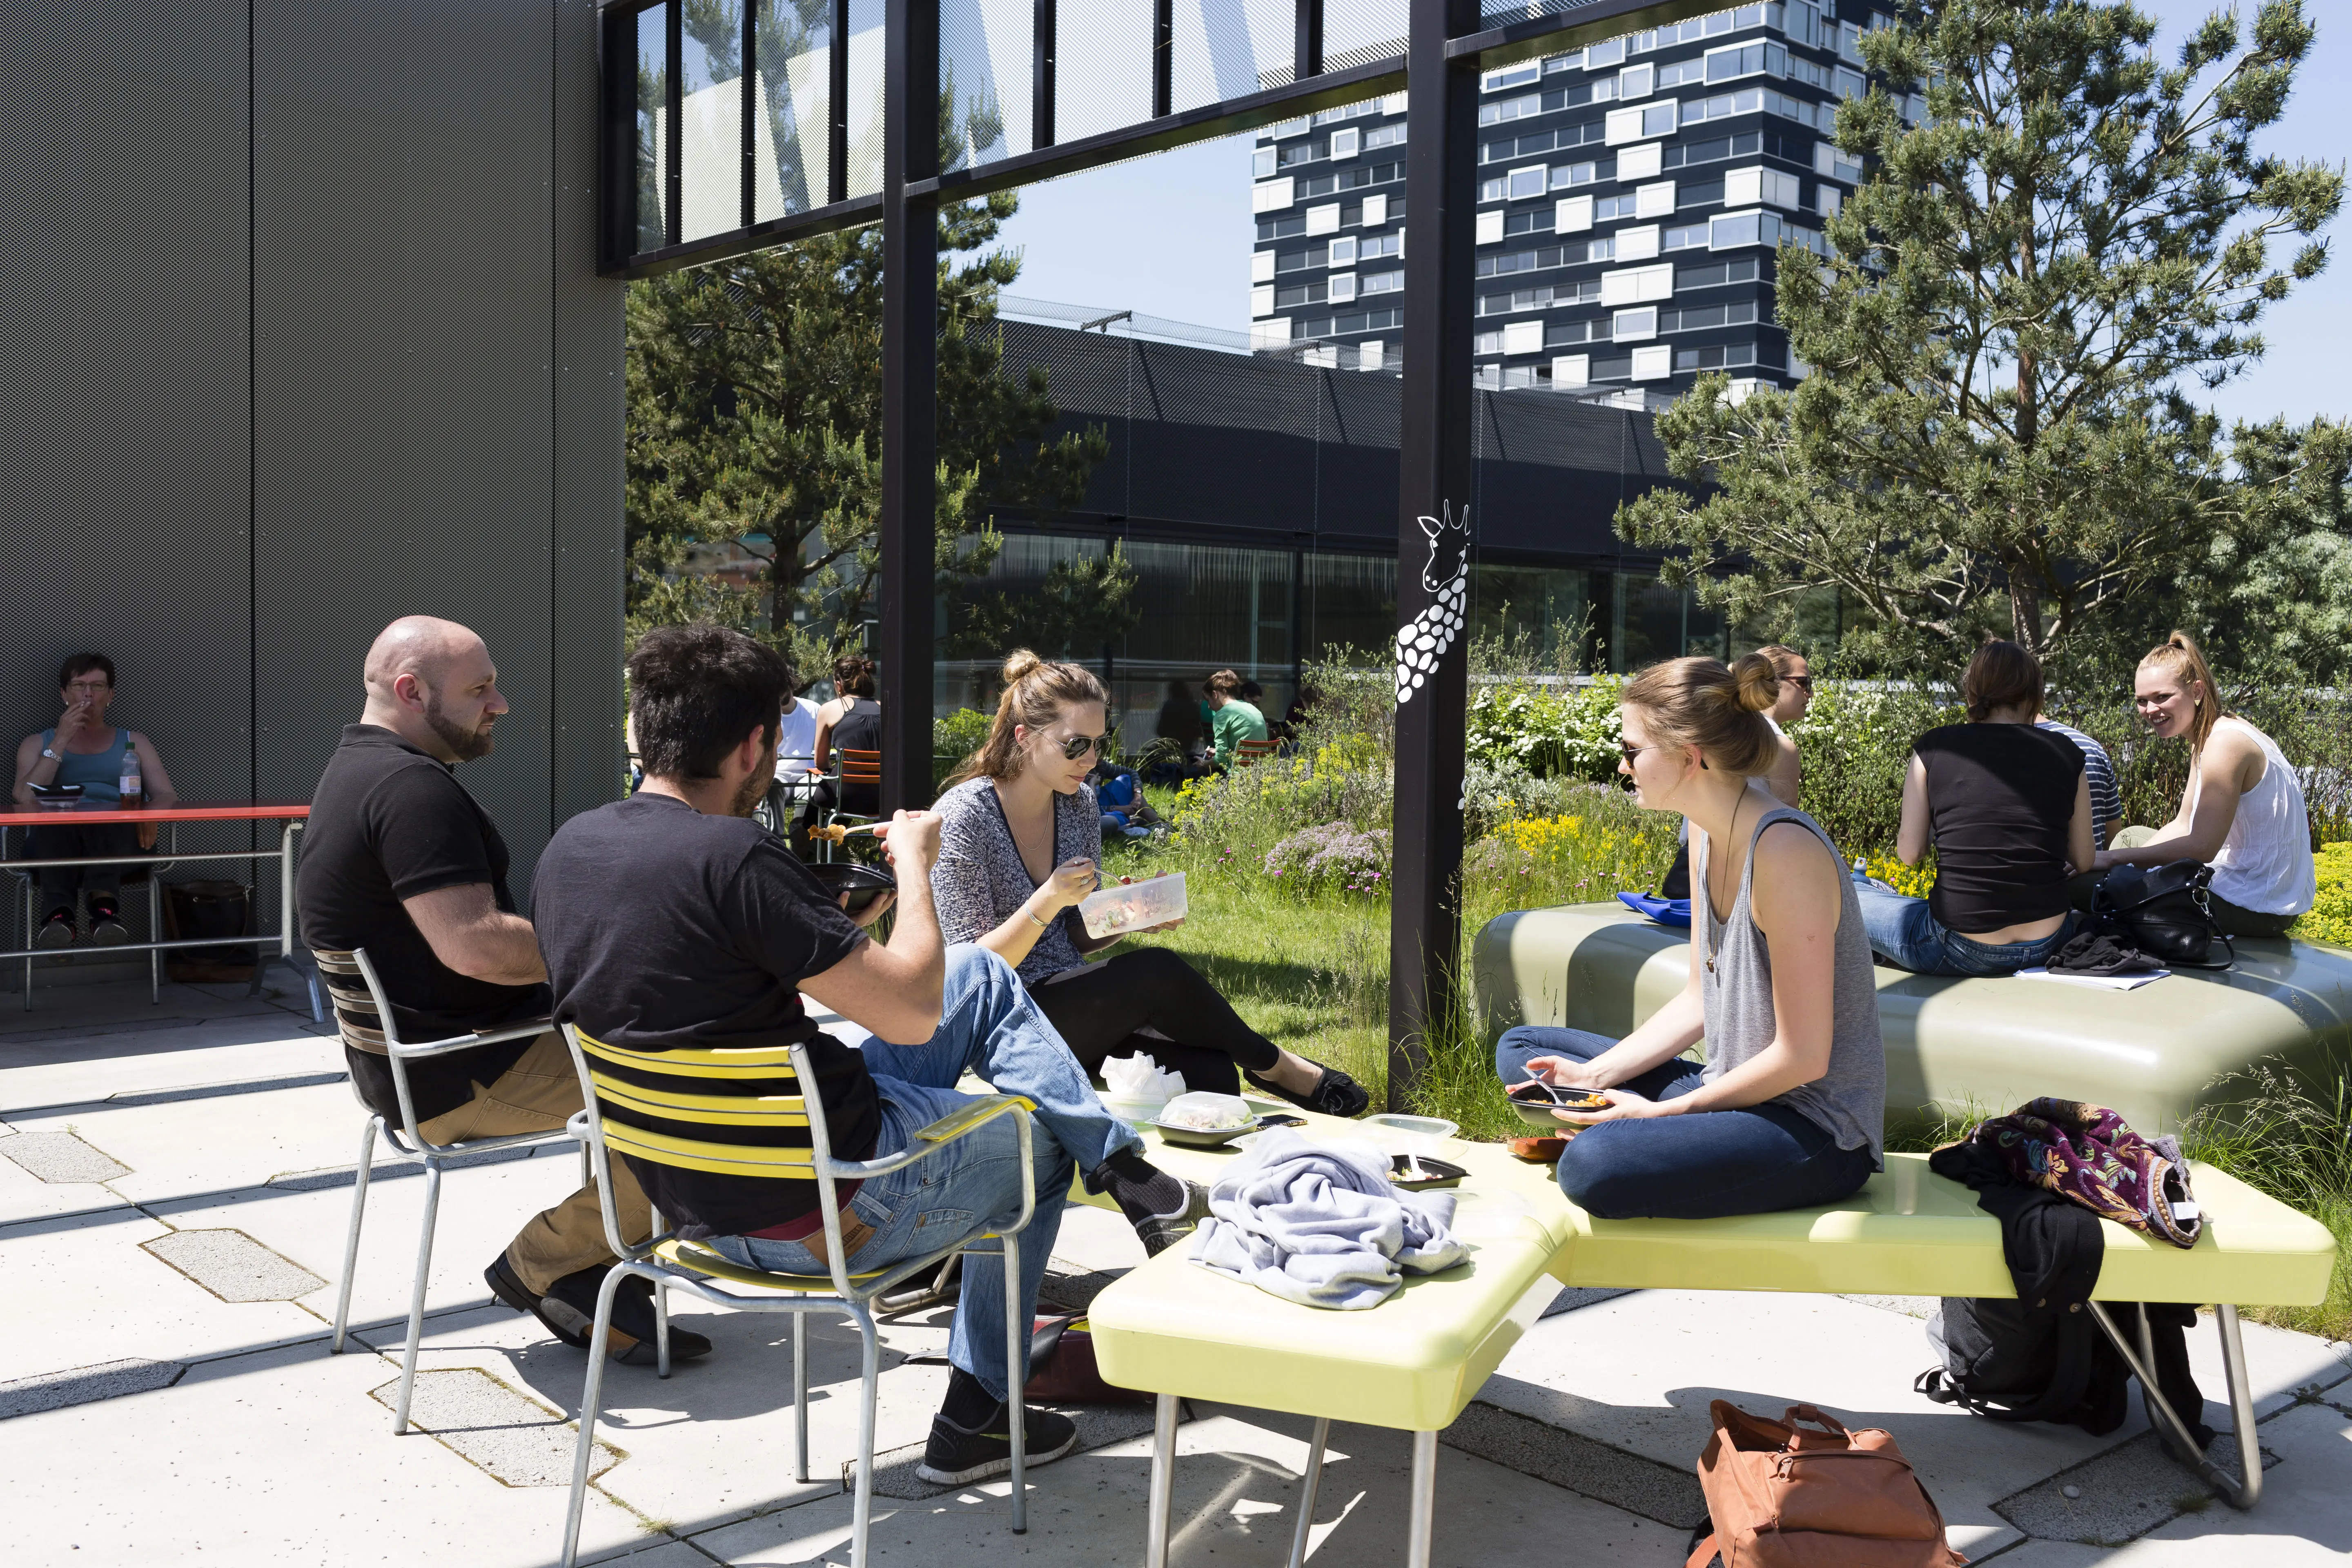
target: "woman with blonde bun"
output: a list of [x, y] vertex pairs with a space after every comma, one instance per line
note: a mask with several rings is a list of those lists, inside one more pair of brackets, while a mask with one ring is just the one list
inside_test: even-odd
[[[1752, 653], [1729, 668], [1713, 658], [1682, 658], [1645, 668], [1621, 693], [1622, 763], [1642, 809], [1681, 813], [1692, 826], [1693, 922], [1685, 986], [1622, 1041], [1575, 1029], [1520, 1026], [1496, 1043], [1496, 1069], [1507, 1086], [1534, 1080], [1601, 1097], [1603, 1106], [1554, 1112], [1573, 1132], [1559, 1163], [1558, 1180], [1570, 1199], [1599, 1218], [1698, 1218], [1820, 1205], [1851, 1195], [1881, 1164], [1885, 1069], [1872, 959], [1852, 883], [1836, 847], [1811, 816], [1780, 803], [1764, 783], [1780, 751], [1766, 715], [1780, 694], [1770, 659]], [[1704, 1037], [1706, 1064], [1681, 1059]]]
[[1213, 986], [1179, 954], [1161, 948], [1137, 949], [1090, 964], [1087, 960], [1121, 939], [1088, 937], [1075, 907], [1099, 885], [1101, 816], [1087, 777], [1107, 740], [1107, 694], [1093, 672], [1075, 664], [1047, 662], [1021, 649], [1002, 668], [1005, 688], [987, 741], [960, 768], [934, 807], [942, 820], [941, 852], [931, 875], [944, 940], [984, 945], [1015, 967], [1045, 1015], [1090, 1073], [1110, 1056], [1143, 1053], [1184, 1076], [1188, 1089], [1239, 1093], [1242, 1078], [1308, 1110], [1349, 1118], [1368, 1109], [1369, 1095], [1350, 1076], [1286, 1051], [1248, 1026]]
[[2093, 861], [2101, 873], [2122, 866], [2154, 867], [2182, 859], [2203, 861], [2212, 868], [2208, 899], [2216, 927], [2231, 937], [2281, 937], [2315, 902], [2315, 867], [2305, 801], [2295, 772], [2272, 737], [2222, 707], [2211, 672], [2192, 637], [2177, 630], [2145, 657], [2137, 670], [2135, 705], [2141, 719], [2158, 737], [2188, 739], [2193, 763], [2176, 816], [2162, 828], [2125, 827]]

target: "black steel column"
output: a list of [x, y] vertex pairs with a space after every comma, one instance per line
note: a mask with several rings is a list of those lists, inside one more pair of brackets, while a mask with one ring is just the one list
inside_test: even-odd
[[1323, 74], [1324, 0], [1295, 0], [1294, 81]]
[[882, 805], [887, 809], [928, 804], [931, 797], [937, 431], [938, 197], [908, 195], [908, 184], [937, 175], [940, 157], [938, 0], [886, 0], [883, 201], [884, 255], [882, 487], [879, 526], [879, 694], [883, 713]]
[[1466, 678], [1465, 618], [1470, 530], [1473, 284], [1477, 62], [1446, 58], [1447, 39], [1477, 27], [1478, 0], [1411, 0], [1402, 409], [1400, 474], [1396, 751], [1390, 1010], [1389, 1105], [1404, 1109], [1427, 1057], [1426, 1038], [1447, 1024], [1458, 1005]]
[[1045, 149], [1055, 143], [1057, 16], [1056, 0], [1034, 0], [1033, 23], [1033, 64], [1032, 149]]
[[847, 158], [848, 154], [850, 0], [833, 0], [827, 57], [826, 138], [827, 156], [824, 204], [839, 204], [848, 198]]

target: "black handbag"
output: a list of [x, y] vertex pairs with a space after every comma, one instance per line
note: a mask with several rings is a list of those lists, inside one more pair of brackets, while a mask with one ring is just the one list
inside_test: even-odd
[[[2093, 917], [2118, 927], [2135, 947], [2171, 967], [2225, 970], [2234, 964], [2234, 946], [2214, 921], [2210, 904], [2210, 866], [2193, 859], [2180, 859], [2149, 869], [2126, 865], [2112, 869], [2093, 893]], [[2219, 941], [2230, 955], [2224, 963], [2210, 962], [2210, 949]]]

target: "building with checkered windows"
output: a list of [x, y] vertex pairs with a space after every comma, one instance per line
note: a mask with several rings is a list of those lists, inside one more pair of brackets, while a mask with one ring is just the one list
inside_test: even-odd
[[[1836, 102], [1864, 90], [1859, 37], [1891, 19], [1851, 0], [1780, 0], [1732, 8], [1486, 74], [1480, 84], [1475, 374], [1483, 388], [1539, 387], [1632, 406], [1660, 406], [1708, 370], [1727, 372], [1736, 388], [1792, 384], [1803, 373], [1772, 310], [1775, 248], [1783, 239], [1822, 249], [1820, 227], [1861, 177], [1861, 166], [1831, 142]], [[1258, 134], [1254, 170], [1253, 343], [1261, 352], [1290, 353], [1328, 367], [1394, 373], [1402, 336], [1405, 95], [1402, 93], [1272, 126]]]

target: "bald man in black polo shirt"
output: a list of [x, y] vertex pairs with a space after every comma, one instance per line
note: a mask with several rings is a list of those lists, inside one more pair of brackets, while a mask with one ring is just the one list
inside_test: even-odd
[[[302, 921], [314, 947], [365, 951], [385, 989], [403, 1040], [433, 1041], [547, 1016], [551, 998], [536, 936], [508, 889], [509, 854], [496, 826], [453, 774], [456, 764], [488, 755], [497, 718], [509, 710], [486, 644], [466, 626], [431, 616], [405, 616], [383, 629], [365, 662], [367, 701], [360, 722], [347, 727], [315, 794], [298, 881]], [[561, 1034], [548, 1033], [412, 1063], [405, 1068], [420, 1133], [436, 1143], [559, 1128], [583, 1107], [576, 1077]], [[534, 1315], [563, 1342], [584, 1349], [609, 1252], [593, 1184], [531, 1219], [485, 1274], [499, 1300]], [[625, 1361], [653, 1358], [654, 1313], [646, 1281], [628, 1280], [618, 1295], [608, 1352]], [[346, 1046], [345, 1054], [362, 1100], [396, 1126], [402, 1116], [386, 1058]], [[650, 1205], [625, 1166], [615, 1162], [614, 1205], [632, 1240], [650, 1234]], [[672, 1357], [707, 1354], [709, 1341], [672, 1325]]]

